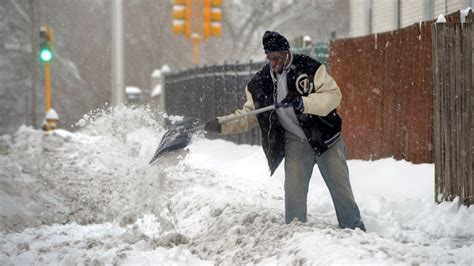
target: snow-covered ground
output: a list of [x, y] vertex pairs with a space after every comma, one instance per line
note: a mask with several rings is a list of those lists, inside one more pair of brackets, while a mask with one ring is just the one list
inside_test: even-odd
[[167, 158], [151, 168], [148, 163], [164, 131], [155, 121], [146, 108], [119, 108], [111, 111], [99, 111], [77, 123], [82, 128], [76, 133], [59, 130], [48, 134], [23, 126], [13, 136], [4, 135], [0, 139], [0, 265], [48, 264], [77, 265], [121, 264], [125, 265], [190, 264], [298, 264], [302, 263], [315, 264], [474, 264], [474, 207], [467, 208], [456, 202], [434, 204], [434, 167], [430, 164], [415, 165], [407, 162], [388, 159], [373, 161], [349, 161], [353, 189], [368, 233], [338, 228], [333, 205], [319, 172], [315, 168], [309, 192], [308, 223], [284, 225], [283, 172], [281, 168], [270, 178], [262, 150], [259, 146], [239, 145], [219, 140], [208, 140], [196, 134], [187, 151], [174, 155], [181, 159]]

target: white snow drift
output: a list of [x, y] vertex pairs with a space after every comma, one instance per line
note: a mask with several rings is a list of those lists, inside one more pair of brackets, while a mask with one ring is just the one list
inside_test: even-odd
[[187, 151], [164, 159], [158, 166], [150, 167], [148, 163], [164, 131], [154, 120], [149, 109], [120, 107], [107, 111], [98, 111], [86, 117], [78, 123], [81, 128], [76, 134], [62, 130], [46, 133], [23, 126], [12, 136], [5, 135], [0, 138], [0, 230], [0, 265], [47, 264], [119, 264], [130, 265], [169, 264], [174, 265], [228, 263], [237, 264], [292, 264], [296, 263], [321, 264], [360, 263], [395, 264], [474, 264], [474, 208], [461, 206], [458, 201], [434, 204], [434, 166], [429, 164], [414, 165], [407, 162], [390, 159], [375, 161], [349, 161], [353, 189], [368, 231], [339, 229], [330, 197], [318, 171], [314, 171], [309, 194], [308, 223], [283, 224], [283, 173], [281, 168], [270, 179], [262, 149], [257, 146], [239, 145], [219, 140], [209, 140], [197, 135]]

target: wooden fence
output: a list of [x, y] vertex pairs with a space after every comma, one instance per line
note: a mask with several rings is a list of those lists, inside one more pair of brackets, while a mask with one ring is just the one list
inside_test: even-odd
[[343, 101], [339, 111], [343, 119], [343, 132], [348, 148], [350, 158], [367, 160], [391, 157], [402, 159], [416, 163], [433, 163], [432, 120], [433, 111], [431, 53], [431, 23], [425, 22], [395, 31], [355, 38], [336, 40], [331, 43], [330, 52], [330, 58], [331, 72], [341, 89], [343, 96]]
[[435, 101], [434, 106], [435, 165], [436, 187], [436, 201], [452, 200], [458, 196], [461, 202], [467, 205], [474, 204], [474, 85], [473, 81], [474, 71], [474, 17], [471, 11], [463, 25], [458, 21], [433, 25], [433, 68]]
[[[242, 107], [245, 101], [245, 88], [247, 84], [256, 72], [261, 68], [263, 63], [252, 63], [240, 64], [239, 63], [207, 66], [169, 74], [165, 75], [165, 109], [168, 114], [173, 115], [180, 115], [186, 117], [193, 117], [198, 118], [202, 124], [217, 116], [229, 114]], [[220, 138], [242, 144], [246, 144], [257, 145], [261, 143], [260, 132], [257, 128], [251, 131], [243, 134], [220, 136], [213, 133], [207, 133], [207, 137], [212, 138]]]

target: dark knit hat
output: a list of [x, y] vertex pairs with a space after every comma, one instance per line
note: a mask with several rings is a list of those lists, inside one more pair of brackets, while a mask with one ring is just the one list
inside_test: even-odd
[[277, 32], [270, 31], [266, 31], [263, 36], [262, 40], [264, 49], [266, 54], [267, 54], [274, 51], [284, 51], [289, 50], [290, 46], [289, 47], [289, 43], [286, 38]]

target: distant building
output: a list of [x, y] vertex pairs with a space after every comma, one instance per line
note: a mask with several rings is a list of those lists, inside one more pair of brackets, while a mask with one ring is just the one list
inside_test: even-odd
[[350, 37], [355, 37], [394, 30], [408, 26], [418, 22], [430, 20], [434, 19], [441, 14], [447, 14], [470, 7], [474, 7], [474, 0], [383, 0], [350, 0]]

